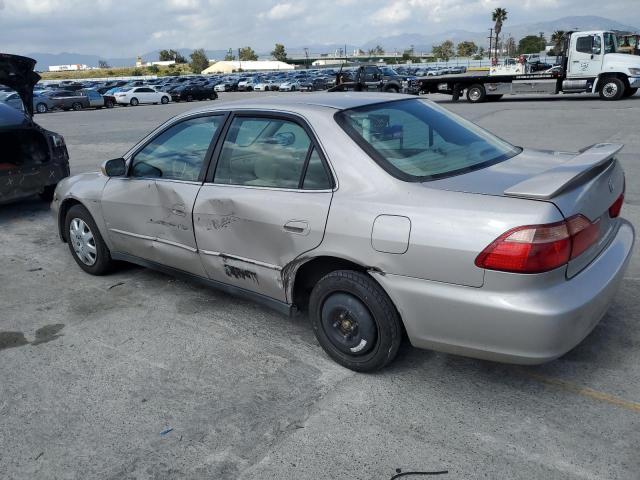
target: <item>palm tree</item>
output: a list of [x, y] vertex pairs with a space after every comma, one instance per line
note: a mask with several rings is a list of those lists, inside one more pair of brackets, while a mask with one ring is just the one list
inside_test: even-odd
[[563, 41], [566, 34], [566, 32], [561, 30], [558, 30], [553, 33], [551, 37], [551, 40], [554, 46], [554, 52], [558, 57], [563, 47]]
[[495, 42], [496, 46], [495, 53], [496, 60], [498, 56], [498, 51], [499, 35], [501, 32], [503, 24], [507, 19], [508, 13], [506, 9], [502, 8], [496, 8], [492, 14], [492, 19], [495, 23], [494, 29], [495, 33]]

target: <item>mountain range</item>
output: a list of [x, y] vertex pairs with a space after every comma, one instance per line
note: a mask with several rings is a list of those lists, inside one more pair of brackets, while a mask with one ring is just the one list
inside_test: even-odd
[[[402, 51], [413, 46], [417, 52], [430, 52], [433, 45], [449, 39], [456, 43], [463, 41], [472, 41], [479, 45], [488, 45], [489, 28], [484, 32], [474, 32], [462, 30], [452, 30], [440, 33], [412, 33], [390, 36], [380, 36], [360, 45], [326, 44], [308, 45], [309, 54], [332, 53], [346, 47], [348, 52], [361, 48], [366, 51], [380, 44], [386, 51]], [[512, 36], [516, 41], [527, 35], [538, 35], [541, 31], [549, 38], [555, 30], [615, 30], [637, 32], [639, 28], [602, 17], [594, 16], [569, 16], [550, 21], [513, 25], [507, 24], [503, 27], [502, 38]], [[98, 66], [99, 60], [104, 60], [112, 67], [135, 65], [136, 56], [125, 58], [107, 58], [97, 55], [65, 52], [56, 54], [35, 52], [26, 55], [38, 60], [37, 70], [47, 70], [49, 65], [83, 64], [93, 67]], [[227, 51], [228, 50], [205, 50], [209, 59], [223, 59]], [[140, 55], [144, 61], [158, 61], [159, 50]], [[288, 52], [301, 54], [305, 47], [301, 46], [286, 46]], [[255, 48], [260, 57], [268, 58], [270, 49]], [[188, 58], [193, 49], [177, 49], [184, 56]]]

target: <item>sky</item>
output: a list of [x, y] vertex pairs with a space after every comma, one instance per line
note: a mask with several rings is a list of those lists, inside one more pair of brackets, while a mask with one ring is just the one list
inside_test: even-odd
[[109, 57], [128, 57], [163, 48], [203, 48], [217, 50], [249, 45], [259, 52], [268, 52], [276, 41], [292, 47], [333, 43], [361, 45], [374, 38], [404, 33], [432, 34], [457, 29], [482, 32], [491, 26], [490, 11], [499, 6], [509, 10], [509, 22], [513, 25], [580, 15], [597, 15], [640, 27], [639, 0], [331, 0], [26, 0], [0, 0], [0, 51], [22, 54], [37, 52], [55, 53], [66, 52], [93, 54]]

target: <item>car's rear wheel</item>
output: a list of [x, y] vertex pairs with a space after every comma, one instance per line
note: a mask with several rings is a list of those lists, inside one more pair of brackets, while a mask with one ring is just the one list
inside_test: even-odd
[[391, 362], [396, 356], [402, 341], [402, 329], [400, 317], [393, 304], [382, 288], [370, 277], [364, 273], [347, 270], [339, 270], [327, 274], [313, 288], [309, 303], [309, 312], [314, 332], [320, 344], [330, 357], [340, 364], [355, 371], [364, 372], [372, 371], [382, 368]]
[[169, 102], [169, 98], [165, 96], [164, 95], [161, 99], [161, 103], [164, 104], [168, 104]]
[[64, 230], [71, 254], [76, 262], [84, 271], [93, 275], [102, 275], [108, 272], [111, 268], [113, 264], [110, 253], [91, 215], [85, 207], [81, 205], [74, 205], [68, 211], [65, 219]]
[[486, 97], [486, 91], [483, 85], [479, 84], [474, 84], [467, 89], [467, 100], [471, 103], [480, 103], [485, 101]]
[[38, 103], [36, 106], [36, 112], [42, 114], [42, 113], [46, 113], [48, 110], [48, 108], [46, 104], [44, 103]]
[[216, 93], [212, 93], [214, 94], [210, 95], [209, 100], [215, 100], [219, 97], [218, 96]]
[[139, 101], [136, 97], [132, 97], [134, 98], [131, 98], [130, 102], [129, 102], [131, 106], [137, 106], [139, 105]]
[[76, 111], [82, 110], [83, 107], [81, 103], [79, 102], [75, 102], [72, 104], [72, 108], [75, 112]]
[[624, 96], [625, 90], [625, 86], [622, 80], [614, 77], [606, 78], [601, 86], [600, 91], [600, 98], [607, 101], [613, 101], [618, 100]]

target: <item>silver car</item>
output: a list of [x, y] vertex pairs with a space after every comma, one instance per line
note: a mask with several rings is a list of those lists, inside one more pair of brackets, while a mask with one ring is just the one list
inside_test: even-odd
[[107, 273], [115, 260], [123, 260], [196, 280], [234, 294], [243, 295], [288, 314], [307, 310], [319, 343], [334, 360], [355, 371], [371, 371], [387, 365], [396, 355], [404, 335], [417, 347], [511, 363], [536, 364], [558, 358], [583, 340], [605, 314], [616, 293], [629, 260], [635, 236], [632, 226], [620, 217], [625, 187], [624, 173], [616, 157], [621, 145], [598, 144], [574, 154], [517, 148], [429, 101], [410, 96], [374, 93], [320, 93], [307, 96], [271, 97], [211, 106], [180, 115], [163, 124], [123, 156], [103, 163], [101, 173], [83, 174], [60, 181], [52, 206], [62, 240], [68, 243], [73, 258], [84, 271], [97, 275]]

